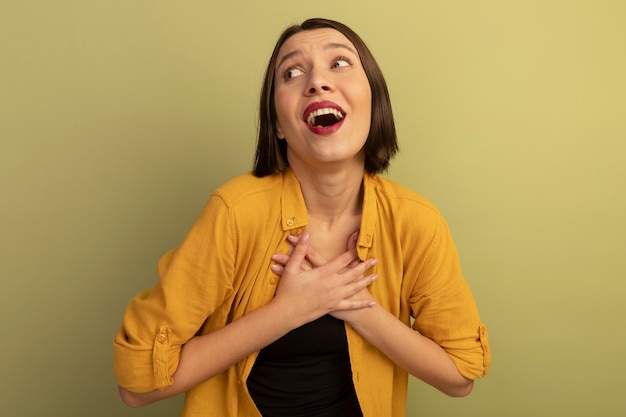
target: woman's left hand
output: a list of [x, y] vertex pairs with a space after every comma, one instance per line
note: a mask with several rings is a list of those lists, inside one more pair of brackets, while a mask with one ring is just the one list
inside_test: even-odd
[[[287, 237], [289, 242], [292, 246], [290, 252], [287, 254], [278, 253], [273, 255], [272, 259], [277, 263], [272, 265], [272, 269], [276, 274], [281, 275], [285, 266], [289, 260], [291, 251], [299, 241], [299, 237], [297, 236], [291, 235]], [[304, 270], [308, 270], [316, 268], [326, 264], [329, 261], [323, 257], [317, 250], [310, 245], [309, 246], [303, 267]], [[356, 242], [358, 238], [358, 230], [349, 237], [347, 244], [347, 251], [356, 249]], [[349, 269], [361, 263], [361, 261], [357, 258], [347, 267]]]
[[[328, 261], [314, 248], [309, 245], [306, 257], [307, 262], [302, 265], [302, 270], [310, 270], [325, 265]], [[272, 265], [272, 269], [277, 275], [281, 275], [286, 265], [290, 258], [290, 254], [285, 254], [277, 253], [271, 257], [276, 263]], [[338, 310], [328, 313], [338, 319], [348, 321], [353, 314], [358, 314], [358, 310]], [[369, 300], [373, 299], [368, 289], [365, 288], [348, 299], [352, 300]], [[355, 250], [356, 244], [358, 237], [358, 230], [349, 237], [347, 245], [347, 250]], [[344, 269], [350, 269], [358, 265], [363, 261], [357, 258]], [[291, 245], [294, 246], [298, 243], [299, 239], [297, 236], [289, 236], [288, 239]]]

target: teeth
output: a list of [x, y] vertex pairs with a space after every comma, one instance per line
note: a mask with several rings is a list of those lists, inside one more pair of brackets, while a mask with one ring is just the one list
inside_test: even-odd
[[313, 126], [315, 122], [316, 117], [329, 114], [333, 114], [337, 119], [337, 120], [341, 120], [345, 117], [343, 113], [338, 110], [334, 108], [322, 108], [313, 111], [309, 114], [306, 120], [309, 125]]

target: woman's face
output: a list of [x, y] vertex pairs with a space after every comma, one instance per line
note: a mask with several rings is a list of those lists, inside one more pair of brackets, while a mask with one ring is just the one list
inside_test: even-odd
[[298, 33], [289, 38], [279, 50], [275, 72], [274, 97], [277, 115], [276, 132], [279, 138], [287, 141], [287, 156], [291, 167], [306, 166], [313, 168], [321, 168], [344, 163], [363, 165], [364, 159], [362, 149], [369, 134], [371, 119], [371, 88], [355, 47], [344, 35], [333, 29], [316, 29]]

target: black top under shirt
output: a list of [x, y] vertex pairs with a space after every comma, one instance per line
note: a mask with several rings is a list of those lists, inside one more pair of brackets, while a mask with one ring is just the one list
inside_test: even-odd
[[250, 394], [263, 417], [363, 417], [354, 388], [344, 322], [327, 315], [292, 331], [260, 351], [247, 382]]

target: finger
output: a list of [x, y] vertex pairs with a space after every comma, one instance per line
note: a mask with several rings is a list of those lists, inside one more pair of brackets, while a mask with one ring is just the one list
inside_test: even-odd
[[296, 268], [296, 271], [299, 271], [304, 260], [306, 256], [309, 246], [309, 235], [306, 231], [300, 238], [295, 246], [290, 258], [285, 266], [285, 269]]
[[347, 249], [349, 250], [356, 249], [356, 244], [358, 240], [359, 232], [359, 230], [357, 230], [351, 235], [350, 236], [347, 243]]
[[351, 248], [353, 249], [349, 249], [354, 253], [355, 259], [346, 267], [349, 269], [353, 268], [358, 265], [362, 263], [361, 259], [358, 257], [358, 253], [356, 249], [357, 248]]
[[358, 260], [358, 256], [355, 250], [346, 251], [346, 252], [336, 257], [325, 265], [324, 267], [330, 270], [335, 272], [340, 271], [348, 267], [353, 261]]
[[[272, 256], [272, 260], [277, 263], [271, 265], [273, 271], [278, 273], [282, 273], [282, 269], [284, 269], [284, 266], [289, 262], [290, 256], [281, 253], [277, 253]], [[302, 271], [308, 271], [315, 268], [309, 261], [305, 258], [301, 265]], [[279, 268], [274, 269], [274, 265], [278, 265]]]
[[374, 274], [365, 277], [351, 284], [344, 289], [347, 295], [338, 305], [336, 309], [357, 309], [366, 307], [370, 307], [376, 304], [376, 303], [368, 289], [371, 284], [378, 279], [378, 275]]
[[365, 289], [371, 284], [378, 279], [378, 274], [371, 274], [373, 275], [368, 275], [352, 283], [346, 287], [349, 295], [346, 299], [355, 295]]
[[290, 234], [287, 238], [288, 241], [294, 246], [296, 246], [299, 240], [299, 236], [291, 235]]
[[347, 300], [349, 299], [353, 300], [372, 299], [368, 289], [367, 289], [372, 283], [378, 279], [378, 275], [372, 274], [355, 281], [344, 286], [342, 290], [343, 299]]
[[358, 260], [358, 258], [355, 260], [350, 262], [347, 266], [342, 269], [339, 273], [343, 278], [345, 283], [360, 279], [364, 276], [365, 272], [377, 264], [377, 259], [370, 259], [363, 261]]
[[283, 266], [287, 264], [290, 258], [290, 256], [285, 254], [279, 253], [277, 253], [272, 256], [272, 260], [278, 263], [279, 264], [283, 265]]
[[271, 270], [278, 275], [282, 275], [284, 268], [282, 265], [278, 264], [272, 264], [271, 266]]
[[376, 305], [376, 302], [372, 299], [367, 300], [344, 300], [341, 302], [336, 310], [353, 310], [367, 308], [372, 307]]
[[307, 254], [307, 258], [313, 267], [318, 267], [324, 265], [328, 262], [326, 258], [325, 258], [315, 249], [311, 246], [310, 245]]
[[362, 261], [358, 258], [357, 258], [339, 272], [340, 274], [345, 272], [355, 267], [360, 264], [361, 264]]
[[[321, 255], [316, 249], [309, 245], [309, 249], [306, 257], [310, 263], [312, 268], [318, 267], [326, 264], [329, 261]], [[298, 236], [289, 235], [287, 239], [291, 244], [295, 246], [299, 240]]]
[[371, 295], [367, 290], [363, 290], [367, 292], [366, 296], [356, 297], [352, 297], [346, 298], [339, 302], [335, 308], [335, 311], [344, 310], [349, 310], [360, 309], [375, 306], [376, 302]]
[[349, 270], [350, 269], [360, 264], [361, 262], [361, 260], [357, 258], [358, 259], [355, 259], [352, 263], [348, 265]]
[[358, 282], [365, 276], [365, 272], [371, 268], [377, 263], [377, 259], [371, 259], [364, 261], [351, 268], [345, 268], [338, 274], [341, 278], [341, 282], [345, 285]]
[[314, 269], [314, 265], [313, 265], [309, 262], [307, 258], [305, 258], [305, 259], [301, 265], [302, 270], [305, 271], [309, 271], [313, 269]]

